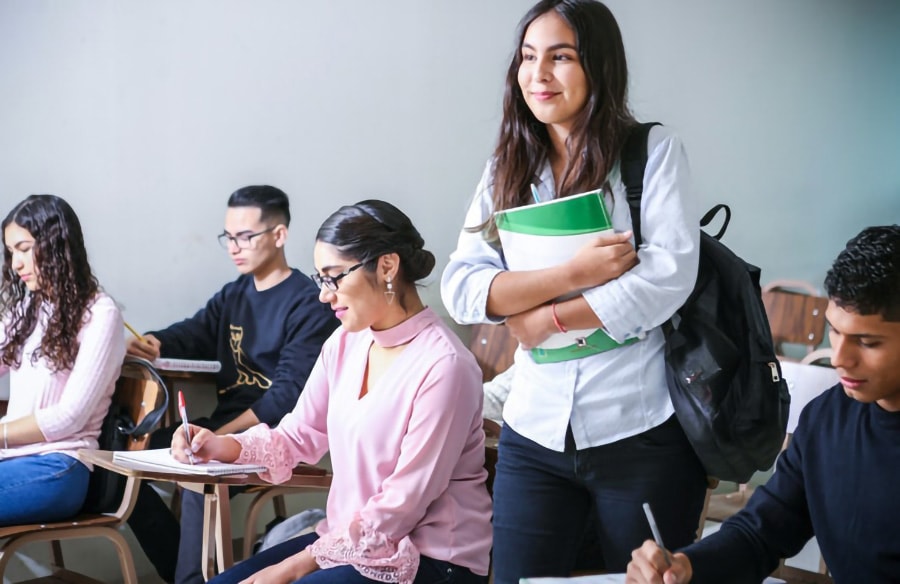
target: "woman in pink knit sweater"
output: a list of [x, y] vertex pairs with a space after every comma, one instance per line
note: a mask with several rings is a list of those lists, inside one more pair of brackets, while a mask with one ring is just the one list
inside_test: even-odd
[[[388, 203], [372, 200], [341, 208], [326, 220], [316, 235], [314, 281], [321, 287], [320, 300], [329, 304], [343, 324], [326, 343], [294, 410], [274, 430], [262, 424], [239, 435], [219, 436], [193, 426], [190, 450], [198, 459], [263, 463], [272, 482], [284, 481], [298, 462], [315, 463], [329, 450], [335, 474], [325, 516], [314, 533], [271, 548], [215, 578], [211, 583], [306, 584], [388, 582], [427, 584], [442, 582], [465, 584], [486, 583], [491, 543], [490, 500], [485, 485], [481, 374], [472, 354], [420, 298], [415, 283], [430, 274], [436, 261], [407, 216]], [[172, 441], [176, 457], [187, 462], [187, 445], [181, 432]]]
[[0, 421], [0, 526], [60, 520], [78, 513], [85, 499], [90, 469], [77, 460], [75, 453], [80, 448], [96, 448], [102, 421], [107, 410], [124, 355], [121, 314], [113, 301], [101, 291], [88, 263], [81, 227], [75, 212], [63, 199], [52, 195], [33, 195], [18, 204], [2, 222], [4, 257], [0, 299], [0, 375], [10, 374], [10, 395], [6, 414]]

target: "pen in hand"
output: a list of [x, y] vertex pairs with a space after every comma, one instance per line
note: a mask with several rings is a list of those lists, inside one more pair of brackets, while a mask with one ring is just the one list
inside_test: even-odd
[[662, 550], [667, 566], [671, 567], [671, 560], [662, 540], [659, 530], [649, 504], [646, 501], [643, 505], [643, 509], [647, 518], [652, 534], [657, 545]]
[[191, 435], [188, 420], [183, 392], [179, 390], [178, 395], [178, 407], [184, 430], [187, 441], [188, 451], [188, 456], [191, 464], [195, 464], [194, 456], [190, 450], [191, 440]]

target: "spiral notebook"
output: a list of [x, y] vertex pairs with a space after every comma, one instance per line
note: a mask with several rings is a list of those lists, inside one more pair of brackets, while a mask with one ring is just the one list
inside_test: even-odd
[[215, 461], [193, 464], [179, 462], [172, 457], [169, 448], [138, 451], [116, 451], [113, 455], [113, 462], [129, 468], [159, 472], [217, 476], [244, 474], [253, 474], [267, 471], [267, 467], [260, 465], [224, 463]]

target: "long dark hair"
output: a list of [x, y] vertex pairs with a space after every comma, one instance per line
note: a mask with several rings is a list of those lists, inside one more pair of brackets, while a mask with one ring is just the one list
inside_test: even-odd
[[359, 202], [353, 205], [343, 206], [325, 220], [316, 234], [316, 240], [334, 246], [343, 257], [364, 263], [364, 270], [374, 274], [379, 257], [396, 252], [401, 260], [397, 279], [406, 285], [398, 287], [398, 299], [401, 307], [406, 308], [404, 301], [406, 289], [431, 274], [436, 262], [434, 254], [424, 248], [424, 240], [409, 218], [395, 206], [384, 201], [371, 199]]
[[[518, 73], [522, 60], [521, 46], [526, 32], [531, 23], [541, 15], [554, 11], [562, 17], [574, 31], [579, 58], [589, 86], [589, 98], [576, 119], [566, 143], [568, 161], [557, 187], [558, 198], [601, 187], [619, 154], [630, 127], [636, 122], [627, 105], [628, 73], [623, 41], [616, 19], [605, 5], [595, 0], [542, 0], [532, 7], [519, 23], [516, 48], [506, 76], [502, 121], [493, 161], [493, 210], [509, 209], [528, 203], [531, 199], [529, 185], [538, 175], [549, 154], [551, 145], [546, 126], [533, 115], [524, 98], [518, 82]], [[476, 229], [486, 229], [491, 239], [495, 232], [494, 221], [490, 220]]]
[[2, 222], [4, 237], [7, 226], [14, 223], [29, 232], [34, 239], [33, 258], [39, 289], [29, 295], [25, 284], [13, 270], [11, 251], [4, 245], [3, 277], [0, 286], [0, 312], [6, 320], [6, 339], [0, 349], [0, 360], [11, 366], [20, 367], [23, 346], [36, 327], [43, 305], [48, 307], [47, 324], [39, 347], [32, 356], [32, 363], [45, 356], [52, 371], [69, 370], [74, 364], [79, 348], [77, 336], [87, 317], [88, 308], [98, 293], [99, 285], [90, 268], [80, 223], [71, 206], [62, 198], [52, 195], [31, 195], [15, 207]]

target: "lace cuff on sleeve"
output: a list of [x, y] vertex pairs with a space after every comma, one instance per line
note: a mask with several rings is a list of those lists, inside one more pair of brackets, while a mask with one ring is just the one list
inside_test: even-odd
[[259, 424], [240, 434], [229, 435], [241, 445], [241, 453], [234, 463], [264, 465], [269, 471], [260, 474], [261, 478], [276, 484], [281, 483], [289, 479], [292, 475], [294, 465], [290, 456], [287, 441], [278, 433], [274, 431], [264, 424]]
[[322, 568], [328, 568], [340, 565], [352, 565], [361, 575], [378, 582], [405, 584], [412, 584], [419, 567], [420, 553], [407, 535], [397, 542], [377, 531], [357, 515], [346, 530], [336, 530], [324, 535], [308, 548], [318, 564]]

